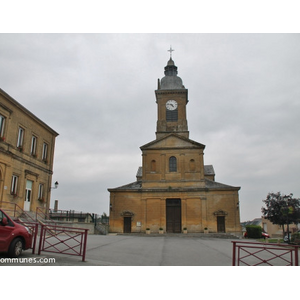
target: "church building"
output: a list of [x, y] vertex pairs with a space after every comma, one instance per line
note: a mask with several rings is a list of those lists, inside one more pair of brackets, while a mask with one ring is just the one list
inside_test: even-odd
[[158, 86], [155, 92], [157, 107], [157, 122], [156, 139], [140, 147], [142, 154], [142, 166], [138, 168], [135, 182], [123, 186], [107, 189], [110, 193], [110, 232], [119, 233], [139, 233], [148, 230], [152, 233], [164, 232], [171, 233], [181, 233], [184, 229], [191, 233], [209, 232], [214, 233], [220, 232], [225, 233], [240, 233], [239, 192], [240, 187], [229, 186], [215, 181], [215, 173], [212, 165], [204, 165], [204, 153], [205, 145], [189, 139], [189, 135], [186, 108], [188, 101], [188, 91], [183, 84], [182, 80], [177, 74], [177, 69], [171, 55], [164, 72], [165, 76], [158, 82]]

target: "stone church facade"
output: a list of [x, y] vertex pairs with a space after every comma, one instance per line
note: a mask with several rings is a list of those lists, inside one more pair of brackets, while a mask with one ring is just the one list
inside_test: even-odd
[[239, 206], [239, 197], [238, 192], [240, 188], [223, 184], [215, 181], [215, 173], [212, 165], [204, 165], [203, 157], [205, 145], [189, 139], [188, 123], [186, 113], [186, 106], [188, 102], [188, 91], [184, 86], [181, 79], [177, 74], [177, 68], [171, 57], [165, 68], [165, 75], [158, 83], [158, 87], [155, 93], [158, 112], [157, 123], [156, 139], [140, 147], [142, 154], [142, 167], [138, 168], [135, 182], [116, 188], [109, 188], [110, 196], [110, 232], [123, 233], [130, 233], [145, 232], [148, 228], [152, 233], [161, 230], [168, 233], [181, 233], [184, 229], [192, 233], [208, 231], [210, 232], [235, 233], [241, 233]]

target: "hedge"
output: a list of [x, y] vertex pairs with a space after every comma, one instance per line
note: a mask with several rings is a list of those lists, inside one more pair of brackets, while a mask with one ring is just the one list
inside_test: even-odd
[[248, 225], [246, 226], [247, 236], [249, 238], [261, 238], [262, 234], [262, 230], [261, 226], [253, 225]]

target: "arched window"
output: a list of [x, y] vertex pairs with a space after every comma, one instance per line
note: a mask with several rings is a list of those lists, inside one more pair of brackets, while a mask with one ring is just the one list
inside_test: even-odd
[[172, 156], [169, 158], [169, 172], [177, 172], [177, 161], [176, 157]]
[[151, 162], [151, 172], [156, 172], [156, 162], [157, 161], [153, 160]]

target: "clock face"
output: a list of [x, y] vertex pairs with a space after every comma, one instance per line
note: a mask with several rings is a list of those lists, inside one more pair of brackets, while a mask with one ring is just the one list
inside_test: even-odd
[[176, 109], [178, 105], [176, 101], [174, 100], [168, 100], [166, 104], [166, 108], [169, 110], [174, 110]]

